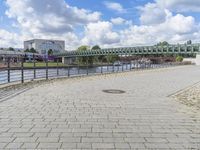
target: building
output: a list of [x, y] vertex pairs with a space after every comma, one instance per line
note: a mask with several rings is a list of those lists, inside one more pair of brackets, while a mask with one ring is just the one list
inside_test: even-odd
[[65, 49], [65, 41], [56, 40], [52, 40], [38, 39], [32, 39], [34, 40], [24, 41], [24, 48], [25, 50], [28, 49], [34, 48], [38, 53], [44, 55], [48, 54], [48, 52], [50, 49], [53, 50], [53, 54], [59, 53], [64, 51]]

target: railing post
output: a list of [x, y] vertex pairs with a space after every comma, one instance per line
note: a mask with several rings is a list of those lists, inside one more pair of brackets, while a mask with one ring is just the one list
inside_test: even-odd
[[124, 63], [122, 61], [122, 73], [124, 70]]
[[129, 54], [129, 56], [130, 68], [130, 72], [132, 68], [131, 58]]
[[80, 73], [80, 62], [78, 57], [78, 76]]
[[48, 80], [48, 56], [46, 59], [46, 80]]
[[36, 65], [35, 54], [33, 54], [33, 59], [34, 63], [33, 61], [34, 65], [33, 63], [34, 67], [34, 79], [36, 79]]
[[69, 63], [67, 67], [68, 71], [68, 77], [70, 77], [70, 68]]
[[7, 61], [7, 74], [8, 72], [7, 76], [8, 84], [10, 81], [10, 58], [8, 56]]
[[127, 59], [128, 61], [127, 53], [125, 59], [126, 57], [126, 62], [125, 60], [126, 64], [126, 70], [128, 70], [128, 63]]
[[119, 70], [120, 64], [118, 64], [117, 68], [117, 72], [119, 72]]
[[25, 58], [23, 56], [21, 63], [21, 83], [24, 83], [24, 60]]
[[101, 75], [103, 72], [103, 63], [101, 59]]
[[109, 72], [109, 63], [107, 61], [107, 72]]
[[59, 76], [59, 58], [56, 59], [57, 63], [57, 76]]
[[89, 74], [89, 70], [88, 69], [89, 69], [88, 62], [88, 56], [86, 62], [87, 68], [87, 76]]
[[112, 71], [113, 73], [115, 68], [113, 67], [115, 67], [113, 63], [112, 67]]

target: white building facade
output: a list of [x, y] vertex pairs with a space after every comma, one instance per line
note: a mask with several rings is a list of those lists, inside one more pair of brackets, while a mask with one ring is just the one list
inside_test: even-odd
[[50, 49], [53, 50], [53, 54], [56, 54], [64, 51], [65, 49], [65, 41], [58, 40], [54, 40], [38, 39], [34, 39], [32, 40], [24, 41], [24, 50], [33, 48], [40, 54], [44, 55], [48, 54], [48, 52]]

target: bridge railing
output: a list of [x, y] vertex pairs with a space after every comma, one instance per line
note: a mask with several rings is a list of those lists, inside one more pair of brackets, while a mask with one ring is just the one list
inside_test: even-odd
[[58, 54], [57, 55], [57, 56], [70, 57], [85, 56], [89, 56], [108, 55], [140, 55], [153, 54], [151, 55], [160, 54], [193, 54], [200, 53], [200, 44], [198, 43], [194, 43], [196, 44], [189, 44], [191, 45], [183, 44], [172, 45], [162, 46], [148, 46], [132, 47], [128, 47], [110, 48], [106, 48], [97, 50], [79, 51], [70, 51]]

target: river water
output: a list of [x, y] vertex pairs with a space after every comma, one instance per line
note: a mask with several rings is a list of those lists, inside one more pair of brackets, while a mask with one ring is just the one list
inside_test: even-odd
[[[88, 75], [95, 74], [105, 73], [118, 72], [127, 71], [131, 69], [134, 69], [139, 68], [137, 69], [154, 68], [163, 67], [163, 65], [137, 65], [131, 64], [133, 65], [127, 64], [119, 66], [108, 66], [96, 67], [82, 68], [74, 67], [69, 69], [67, 68], [52, 69], [48, 69], [48, 77], [50, 78], [54, 78], [66, 76], [74, 76], [85, 75], [90, 74]], [[12, 82], [21, 81], [22, 75], [22, 71], [20, 70], [10, 70], [10, 82]], [[29, 81], [34, 80], [34, 71], [35, 70], [31, 69], [29, 70], [24, 70], [24, 80]], [[5, 71], [0, 71], [0, 84], [4, 84], [8, 83], [8, 72], [7, 70]], [[46, 69], [36, 69], [36, 77], [35, 79], [46, 78]]]

